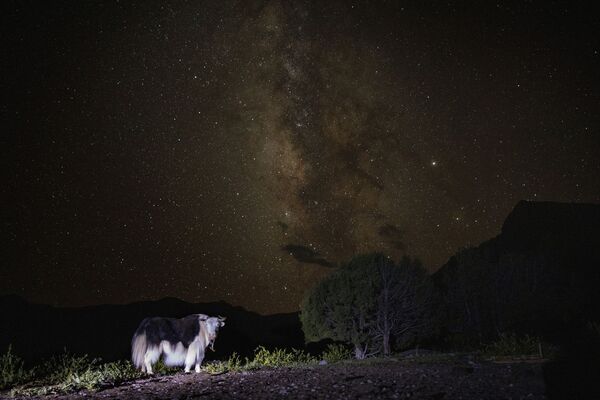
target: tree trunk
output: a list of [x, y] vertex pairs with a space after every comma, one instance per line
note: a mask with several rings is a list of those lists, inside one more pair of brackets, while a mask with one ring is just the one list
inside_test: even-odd
[[383, 337], [383, 350], [384, 356], [388, 356], [391, 354], [390, 343], [390, 336], [389, 332], [384, 332]]
[[355, 358], [360, 360], [365, 359], [366, 355], [366, 348], [364, 348], [359, 344], [355, 344]]

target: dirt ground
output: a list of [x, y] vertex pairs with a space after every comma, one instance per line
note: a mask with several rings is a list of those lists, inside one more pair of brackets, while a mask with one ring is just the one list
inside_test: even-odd
[[93, 393], [82, 392], [75, 394], [58, 396], [54, 395], [41, 397], [45, 400], [56, 399], [67, 400], [84, 398], [89, 399], [172, 399], [176, 400], [195, 399], [432, 399], [546, 399], [540, 364], [516, 363], [435, 362], [425, 363], [386, 361], [375, 363], [361, 363], [322, 365], [294, 368], [284, 368], [212, 375], [204, 373], [181, 374], [143, 379]]

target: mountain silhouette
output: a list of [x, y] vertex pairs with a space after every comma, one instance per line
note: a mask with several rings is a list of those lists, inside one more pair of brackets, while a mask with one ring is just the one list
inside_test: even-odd
[[227, 318], [225, 327], [220, 331], [215, 346], [215, 353], [207, 350], [207, 360], [227, 357], [234, 351], [243, 356], [250, 355], [259, 344], [268, 347], [304, 347], [304, 339], [297, 313], [277, 314], [265, 316], [222, 302], [192, 304], [173, 298], [166, 298], [156, 301], [137, 302], [124, 305], [102, 305], [73, 308], [69, 307], [56, 307], [30, 303], [17, 296], [10, 295], [0, 297], [0, 314], [2, 318], [2, 329], [0, 329], [0, 352], [4, 352], [10, 343], [14, 352], [29, 362], [35, 362], [63, 352], [65, 348], [69, 353], [84, 354], [107, 361], [129, 358], [131, 338], [139, 323], [146, 317], [152, 316], [173, 317], [177, 318], [196, 313], [203, 313], [213, 316], [220, 315]]
[[476, 247], [460, 251], [435, 273], [433, 277], [441, 291], [447, 313], [446, 323], [449, 331], [477, 337], [492, 337], [504, 331], [523, 331], [550, 336], [559, 334], [562, 329], [574, 324], [597, 320], [600, 316], [600, 205], [520, 201], [506, 219], [500, 234]]

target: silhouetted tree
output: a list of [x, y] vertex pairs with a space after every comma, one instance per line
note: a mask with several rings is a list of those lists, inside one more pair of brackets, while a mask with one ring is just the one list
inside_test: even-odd
[[374, 323], [376, 304], [376, 293], [377, 287], [375, 277], [364, 272], [363, 265], [356, 257], [348, 264], [336, 271], [317, 285], [304, 300], [300, 317], [305, 335], [308, 340], [320, 340], [325, 338], [352, 343], [355, 349], [355, 355], [358, 360], [367, 356], [371, 339], [371, 328]]
[[433, 317], [433, 287], [428, 276], [418, 260], [412, 260], [405, 255], [397, 266], [389, 259], [380, 254], [375, 254], [371, 262], [379, 279], [380, 284], [377, 305], [377, 322], [374, 326], [374, 332], [376, 336], [382, 339], [382, 347], [384, 355], [389, 355], [391, 351], [390, 339], [393, 335], [398, 343], [406, 343], [412, 338], [422, 335], [427, 335], [432, 325]]
[[302, 305], [301, 319], [306, 337], [310, 340], [318, 340], [326, 338], [349, 342], [354, 345], [356, 358], [364, 358], [375, 343], [387, 356], [391, 351], [391, 336], [401, 341], [425, 331], [431, 322], [432, 288], [429, 278], [418, 261], [404, 257], [398, 266], [390, 259], [378, 253], [355, 256], [350, 262], [321, 282], [308, 294]]

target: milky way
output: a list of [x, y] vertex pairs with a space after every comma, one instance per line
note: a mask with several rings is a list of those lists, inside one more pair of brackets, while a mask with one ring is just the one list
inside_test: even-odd
[[191, 301], [223, 300], [262, 312], [296, 310], [305, 290], [356, 253], [380, 250], [395, 258], [407, 255], [418, 257], [431, 272], [461, 247], [475, 245], [499, 233], [502, 221], [520, 199], [599, 203], [600, 57], [600, 27], [587, 6], [536, 2], [518, 5], [467, 3], [429, 6], [395, 2], [234, 1], [161, 3], [101, 2], [90, 4], [7, 4], [3, 13], [11, 32], [4, 41], [8, 56], [3, 59], [6, 87], [2, 110], [11, 139], [1, 152], [8, 175], [3, 191], [8, 203], [3, 221], [5, 277], [0, 284], [0, 293], [16, 293], [34, 301], [68, 305], [126, 302], [172, 296]]

